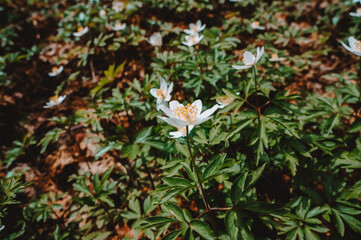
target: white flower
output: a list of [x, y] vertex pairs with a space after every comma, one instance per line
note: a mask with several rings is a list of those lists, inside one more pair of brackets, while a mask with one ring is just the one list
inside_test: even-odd
[[[177, 127], [177, 131], [168, 133], [172, 136], [170, 137], [174, 138], [185, 137], [187, 135], [186, 131], [186, 127]], [[189, 125], [188, 128], [188, 134], [190, 133], [194, 126], [193, 125]]]
[[260, 22], [258, 21], [253, 21], [251, 25], [252, 29], [265, 30], [265, 27], [261, 26], [260, 27]]
[[152, 45], [156, 47], [158, 47], [162, 46], [162, 37], [160, 32], [155, 32], [157, 33], [152, 34], [149, 39], [148, 42]]
[[50, 108], [57, 105], [61, 104], [65, 99], [66, 97], [66, 95], [60, 96], [56, 95], [50, 98], [49, 99], [49, 100], [43, 108]]
[[154, 88], [150, 90], [151, 95], [157, 98], [157, 110], [159, 110], [161, 105], [162, 105], [166, 104], [164, 103], [170, 101], [171, 97], [170, 93], [172, 92], [173, 87], [173, 83], [170, 84], [168, 88], [167, 85], [167, 84], [164, 79], [161, 78], [160, 81], [160, 88], [158, 89]]
[[110, 28], [114, 31], [120, 31], [125, 29], [126, 27], [126, 23], [121, 24], [119, 21], [116, 21], [114, 25], [110, 25]]
[[105, 10], [103, 8], [101, 11], [100, 9], [99, 16], [102, 18], [106, 18], [107, 16], [107, 14]]
[[73, 36], [78, 37], [80, 37], [87, 33], [89, 30], [87, 26], [84, 28], [82, 26], [78, 26], [80, 27], [77, 27], [77, 32], [75, 32], [74, 31]]
[[51, 72], [48, 73], [48, 76], [53, 77], [54, 77], [60, 74], [63, 70], [63, 66], [61, 65], [62, 66], [56, 67], [56, 66], [51, 69]]
[[258, 62], [262, 56], [264, 52], [264, 47], [261, 48], [261, 50], [258, 46], [257, 51], [257, 55], [255, 56], [250, 52], [249, 51], [245, 51], [243, 54], [243, 58], [242, 60], [245, 65], [242, 66], [234, 65], [232, 67], [239, 70], [244, 69], [250, 68]]
[[282, 57], [278, 57], [278, 54], [276, 53], [272, 53], [271, 55], [271, 59], [268, 60], [272, 62], [278, 61], [282, 61], [286, 59], [287, 58]]
[[123, 11], [124, 7], [124, 3], [122, 2], [114, 1], [112, 4], [112, 8], [115, 12], [119, 12]]
[[202, 40], [203, 36], [204, 35], [200, 35], [200, 36], [197, 34], [194, 35], [191, 35], [185, 36], [185, 41], [182, 42], [183, 44], [189, 47], [197, 44]]
[[216, 102], [219, 104], [219, 108], [223, 108], [228, 105], [232, 103], [235, 99], [230, 97], [226, 95], [222, 96], [220, 96], [216, 98]]
[[358, 3], [356, 2], [361, 3], [361, 0], [353, 0], [353, 3]]
[[230, 0], [230, 2], [242, 2], [244, 0]]
[[341, 42], [341, 43], [345, 49], [346, 49], [354, 54], [358, 56], [361, 56], [361, 40], [357, 40], [353, 37], [349, 37], [348, 39], [349, 45], [348, 47], [344, 42]]
[[202, 31], [206, 26], [205, 24], [203, 25], [202, 26], [201, 20], [198, 20], [195, 24], [193, 23], [189, 24], [189, 29], [185, 29], [184, 32], [187, 34], [191, 35], [195, 35]]
[[177, 101], [175, 100], [169, 103], [169, 108], [164, 105], [161, 105], [160, 108], [168, 117], [159, 117], [163, 120], [169, 124], [179, 129], [179, 128], [187, 126], [194, 126], [202, 123], [210, 119], [212, 114], [219, 108], [219, 105], [216, 105], [209, 109], [201, 113], [202, 109], [202, 100], [197, 100], [192, 103], [185, 106]]
[[349, 15], [355, 17], [361, 17], [361, 8], [356, 9], [356, 12], [350, 12]]

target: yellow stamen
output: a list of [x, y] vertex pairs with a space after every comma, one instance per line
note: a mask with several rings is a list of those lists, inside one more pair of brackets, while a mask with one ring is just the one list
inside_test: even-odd
[[57, 73], [59, 69], [58, 67], [54, 66], [51, 70], [52, 73]]
[[162, 100], [164, 100], [166, 97], [166, 93], [164, 89], [157, 89], [156, 92], [157, 97], [161, 99]]
[[58, 95], [55, 95], [51, 97], [48, 99], [51, 101], [58, 102]]
[[274, 60], [278, 60], [278, 54], [276, 53], [272, 53], [271, 56], [272, 59]]
[[77, 32], [81, 32], [85, 29], [81, 26], [78, 26], [77, 28]]
[[196, 120], [197, 114], [199, 110], [196, 106], [193, 106], [189, 104], [187, 105], [182, 107], [178, 107], [174, 109], [173, 110], [174, 115], [180, 119], [185, 121], [189, 123], [193, 123]]

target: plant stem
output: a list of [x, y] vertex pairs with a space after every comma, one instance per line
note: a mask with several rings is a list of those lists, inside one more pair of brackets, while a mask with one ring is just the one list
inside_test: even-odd
[[144, 155], [141, 156], [143, 164], [146, 170], [149, 177], [150, 182], [153, 189], [154, 191], [155, 189], [155, 187], [153, 179], [151, 175], [151, 173], [147, 165], [146, 160], [144, 156]]
[[255, 85], [256, 101], [256, 105], [258, 108], [258, 97], [257, 92], [258, 94], [258, 86], [256, 73], [256, 69], [255, 65], [252, 66], [253, 72], [253, 77]]
[[359, 92], [359, 104], [361, 104], [361, 56], [359, 62], [358, 78]]
[[210, 208], [210, 207], [206, 199], [204, 191], [201, 180], [199, 173], [198, 168], [193, 157], [190, 144], [189, 129], [188, 124], [186, 127], [186, 132], [187, 144], [190, 155], [190, 156], [194, 169], [195, 170], [198, 182], [198, 190], [199, 190], [202, 197], [202, 199], [204, 203], [206, 210], [209, 210]]

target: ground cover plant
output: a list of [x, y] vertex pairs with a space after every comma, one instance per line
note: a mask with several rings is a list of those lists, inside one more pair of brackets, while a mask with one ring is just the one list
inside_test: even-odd
[[361, 1], [305, 0], [260, 1], [256, 0], [131, 0], [127, 1], [83, 0], [56, 1], [52, 0], [0, 0], [0, 177], [0, 239], [165, 239], [293, 239], [360, 239], [361, 231]]

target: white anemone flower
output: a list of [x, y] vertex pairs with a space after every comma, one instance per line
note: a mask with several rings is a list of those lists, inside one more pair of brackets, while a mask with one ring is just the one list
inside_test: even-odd
[[119, 12], [123, 11], [124, 7], [124, 3], [122, 2], [114, 1], [112, 4], [112, 8], [115, 12]]
[[250, 52], [249, 51], [245, 51], [243, 54], [243, 58], [242, 60], [245, 65], [242, 66], [234, 65], [232, 67], [239, 70], [244, 69], [250, 68], [258, 62], [262, 56], [264, 52], [264, 47], [261, 48], [261, 50], [258, 46], [257, 51], [257, 55], [255, 56]]
[[200, 35], [196, 34], [195, 35], [191, 35], [185, 36], [185, 41], [182, 42], [183, 44], [189, 47], [197, 44], [202, 40], [203, 36], [204, 35]]
[[349, 15], [355, 17], [361, 17], [361, 8], [356, 9], [356, 12], [350, 12]]
[[195, 24], [193, 23], [189, 24], [189, 29], [185, 29], [184, 32], [187, 34], [191, 35], [195, 35], [202, 31], [206, 26], [204, 23], [203, 26], [201, 20], [198, 20]]
[[85, 28], [81, 26], [77, 27], [77, 32], [75, 32], [74, 31], [73, 36], [78, 37], [80, 37], [87, 33], [89, 30], [90, 29], [86, 26]]
[[358, 56], [361, 56], [361, 40], [357, 40], [353, 37], [349, 37], [348, 39], [349, 45], [348, 47], [344, 42], [341, 42], [341, 43], [345, 49], [346, 49], [354, 54]]
[[265, 30], [265, 27], [261, 26], [260, 27], [260, 22], [258, 21], [253, 21], [251, 25], [252, 29]]
[[211, 108], [201, 113], [202, 109], [202, 100], [197, 100], [192, 103], [185, 106], [174, 100], [169, 103], [169, 108], [164, 105], [161, 105], [160, 108], [168, 117], [159, 117], [163, 120], [169, 124], [179, 129], [179, 128], [187, 126], [194, 126], [202, 123], [210, 119], [212, 114], [219, 108], [219, 105], [215, 105]]
[[66, 96], [67, 95], [60, 96], [56, 95], [51, 97], [50, 96], [49, 100], [43, 108], [50, 108], [52, 107], [60, 104], [65, 100]]
[[222, 96], [220, 96], [216, 98], [216, 102], [219, 104], [219, 108], [223, 108], [228, 105], [232, 103], [235, 99], [230, 97], [226, 95]]
[[160, 32], [155, 32], [157, 33], [153, 33], [150, 37], [148, 41], [152, 46], [158, 47], [162, 46], [162, 36]]
[[100, 17], [105, 19], [107, 16], [107, 14], [105, 10], [103, 8], [101, 11], [100, 9], [99, 15]]
[[120, 31], [125, 29], [126, 27], [126, 23], [121, 24], [119, 21], [116, 21], [115, 24], [110, 26], [113, 31]]
[[51, 70], [52, 71], [48, 73], [48, 76], [53, 77], [58, 76], [63, 70], [63, 66], [61, 65], [58, 67], [54, 66]]
[[[184, 137], [187, 135], [187, 128], [185, 127], [177, 127], [177, 131], [172, 132], [168, 133], [171, 135], [171, 138], [175, 138]], [[189, 125], [188, 128], [188, 134], [190, 133], [194, 126], [193, 125]]]
[[353, 3], [358, 3], [356, 2], [361, 3], [361, 0], [353, 0]]
[[277, 53], [272, 53], [271, 55], [271, 59], [269, 59], [269, 61], [274, 62], [279, 61], [283, 61], [287, 59], [283, 57], [279, 57]]
[[165, 105], [165, 101], [166, 102], [170, 101], [171, 97], [171, 93], [173, 88], [173, 83], [169, 83], [171, 84], [168, 86], [164, 79], [161, 78], [160, 81], [160, 88], [158, 89], [154, 88], [150, 90], [151, 95], [157, 98], [157, 110], [159, 110], [161, 105]]

